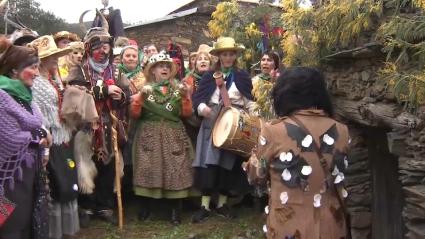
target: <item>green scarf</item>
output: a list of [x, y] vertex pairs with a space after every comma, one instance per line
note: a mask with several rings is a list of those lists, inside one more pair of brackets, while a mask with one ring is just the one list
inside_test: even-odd
[[203, 76], [197, 73], [198, 72], [193, 71], [192, 75], [198, 80], [200, 80], [202, 77]]
[[136, 68], [132, 71], [131, 71], [124, 66], [124, 63], [123, 65], [122, 63], [117, 65], [118, 69], [125, 74], [128, 79], [130, 79], [134, 77], [136, 75], [141, 71], [141, 67], [139, 63], [138, 63]]
[[7, 77], [3, 75], [0, 75], [0, 89], [4, 90], [5, 91], [11, 96], [22, 100], [27, 103], [31, 103], [32, 99], [32, 94], [29, 88], [24, 85], [20, 80], [15, 80]]
[[271, 76], [267, 74], [261, 73], [257, 76], [262, 80], [266, 80], [267, 81], [271, 80]]
[[224, 78], [225, 78], [232, 73], [233, 67], [226, 68], [222, 67], [221, 70], [224, 76]]
[[141, 59], [143, 59], [143, 52], [139, 50], [138, 52], [138, 56], [137, 67], [132, 71], [131, 71], [125, 67], [123, 63], [117, 65], [118, 69], [125, 74], [128, 79], [130, 79], [134, 77], [136, 75], [141, 71]]

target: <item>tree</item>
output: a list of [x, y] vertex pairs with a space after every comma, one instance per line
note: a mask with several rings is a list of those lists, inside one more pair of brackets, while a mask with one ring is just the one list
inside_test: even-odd
[[[40, 35], [53, 34], [56, 32], [63, 30], [68, 30], [70, 26], [65, 21], [65, 20], [56, 16], [52, 13], [44, 10], [40, 8], [40, 3], [36, 1], [32, 0], [9, 0], [10, 6], [15, 7], [16, 5], [16, 9], [11, 9], [12, 12], [16, 12], [19, 17], [26, 26], [38, 32]], [[0, 20], [0, 30], [3, 34], [5, 30], [5, 23], [3, 17]], [[8, 29], [8, 35], [14, 30], [11, 25]]]
[[210, 31], [213, 37], [217, 38], [221, 36], [226, 36], [233, 37], [238, 43], [242, 43], [246, 48], [242, 56], [239, 60], [245, 69], [253, 69], [264, 51], [272, 49], [277, 51], [281, 48], [279, 46], [281, 39], [281, 35], [283, 31], [281, 27], [282, 25], [280, 19], [281, 9], [275, 6], [269, 6], [274, 0], [265, 0], [259, 1], [259, 4], [254, 5], [241, 3], [235, 0], [230, 1], [224, 1], [218, 4], [215, 11], [212, 14], [212, 18], [208, 25]]

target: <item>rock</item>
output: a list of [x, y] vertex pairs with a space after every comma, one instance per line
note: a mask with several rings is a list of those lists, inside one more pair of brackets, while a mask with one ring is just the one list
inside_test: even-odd
[[369, 229], [365, 229], [361, 230], [357, 229], [352, 229], [351, 232], [352, 239], [370, 239], [371, 237], [371, 232], [370, 227]]
[[406, 147], [405, 138], [405, 136], [395, 132], [389, 132], [391, 133], [387, 133], [388, 147], [390, 153], [394, 154], [399, 156], [404, 155]]
[[190, 233], [192, 234], [189, 234], [188, 239], [200, 239], [201, 238], [198, 234], [194, 233]]
[[371, 180], [371, 175], [368, 173], [364, 173], [362, 174], [358, 174], [350, 176], [345, 179], [345, 183], [347, 186], [360, 184]]
[[359, 74], [361, 74], [361, 78], [363, 82], [368, 82], [371, 77], [371, 76], [370, 72], [365, 70], [366, 71], [363, 71]]
[[371, 212], [355, 212], [357, 213], [353, 213], [349, 216], [351, 216], [351, 224], [352, 228], [361, 229], [370, 227], [372, 222], [372, 216]]
[[189, 38], [177, 37], [171, 37], [171, 39], [177, 43], [183, 44], [190, 45], [192, 44], [192, 40], [188, 39]]

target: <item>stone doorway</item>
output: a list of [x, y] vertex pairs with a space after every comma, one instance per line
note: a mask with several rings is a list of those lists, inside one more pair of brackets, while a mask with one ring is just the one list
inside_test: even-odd
[[368, 151], [372, 180], [372, 202], [371, 206], [372, 218], [372, 238], [377, 239], [399, 239], [403, 238], [402, 208], [404, 204], [401, 184], [399, 180], [398, 163], [398, 157], [389, 152], [387, 137], [387, 130], [380, 128], [367, 128], [366, 132], [367, 135], [366, 140]]

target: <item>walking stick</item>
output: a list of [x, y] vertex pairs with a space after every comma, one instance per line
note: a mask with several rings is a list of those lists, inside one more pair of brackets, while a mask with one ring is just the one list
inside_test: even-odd
[[110, 114], [112, 121], [111, 133], [112, 139], [113, 149], [115, 157], [115, 183], [117, 199], [118, 209], [118, 223], [119, 229], [123, 229], [123, 212], [122, 203], [121, 186], [121, 182], [119, 170], [120, 158], [120, 154], [118, 144], [118, 133], [117, 131], [118, 119], [116, 116], [115, 111], [111, 111]]

